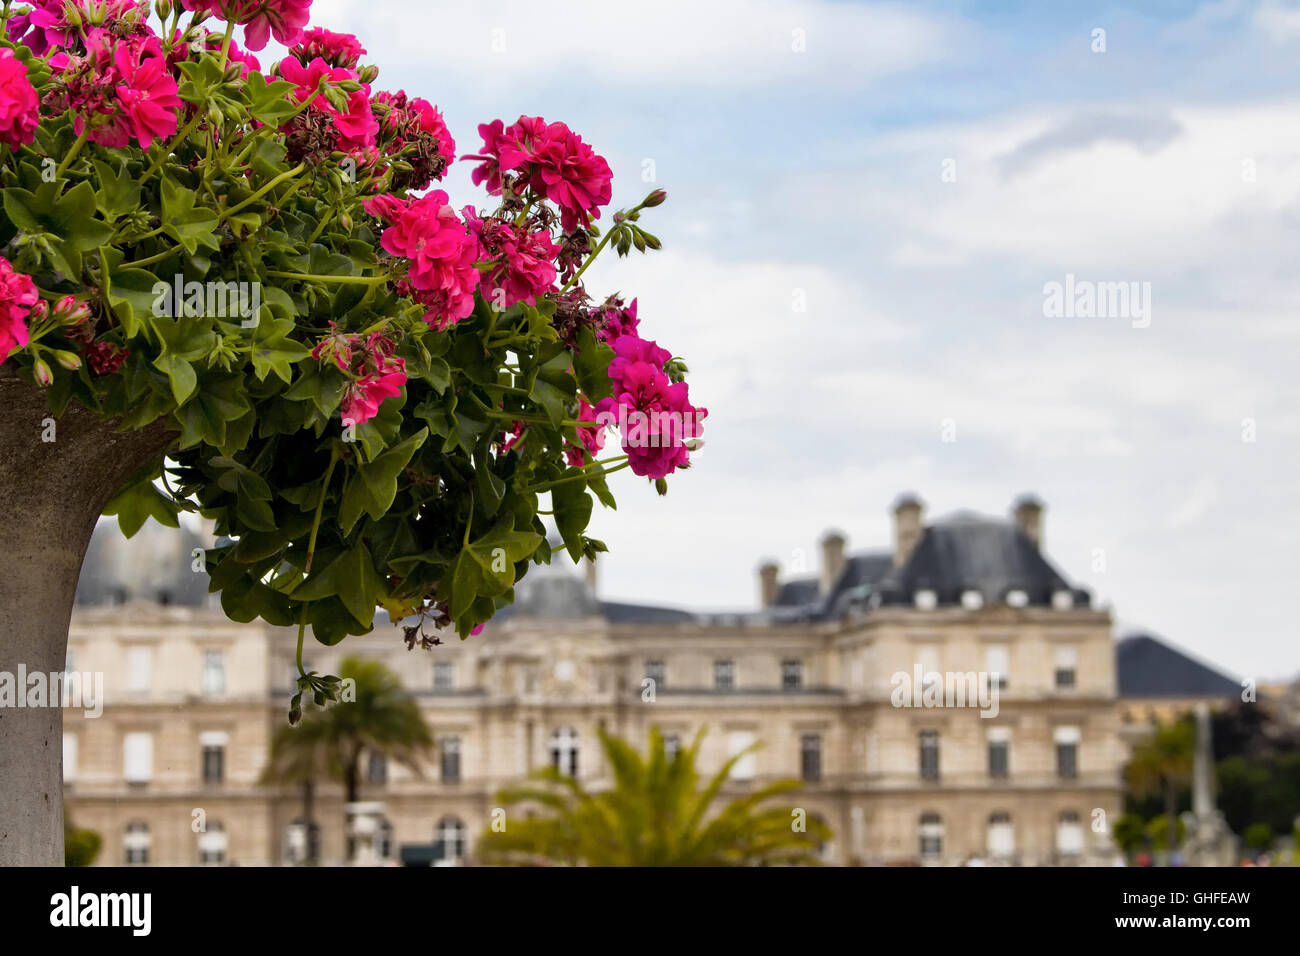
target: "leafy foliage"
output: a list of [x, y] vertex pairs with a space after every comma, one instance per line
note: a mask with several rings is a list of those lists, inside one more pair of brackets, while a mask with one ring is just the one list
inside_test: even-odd
[[[297, 626], [308, 630], [325, 645], [371, 631], [378, 605], [396, 622], [411, 618], [469, 636], [512, 600], [514, 586], [532, 564], [551, 561], [542, 514], [551, 514], [570, 556], [594, 559], [606, 546], [586, 534], [594, 497], [614, 507], [605, 476], [630, 464], [623, 455], [597, 462], [581, 433], [580, 409], [611, 395], [611, 347], [593, 331], [580, 276], [601, 249], [659, 248], [638, 223], [641, 211], [663, 202], [662, 190], [616, 218], [604, 237], [587, 216], [564, 208], [562, 284], [504, 307], [475, 289], [470, 313], [451, 322], [411, 289], [408, 260], [380, 248], [386, 224], [371, 202], [410, 203], [403, 183], [413, 182], [414, 146], [396, 143], [388, 154], [302, 146], [342, 111], [376, 76], [372, 66], [323, 76], [297, 99], [294, 84], [235, 60], [229, 37], [206, 32], [201, 13], [182, 26], [180, 4], [166, 4], [174, 16], [161, 36], [144, 36], [142, 7], [128, 10], [122, 22], [78, 27], [91, 64], [96, 42], [159, 52], [175, 77], [180, 106], [175, 135], [108, 148], [74, 107], [43, 111], [32, 142], [0, 141], [0, 252], [35, 283], [41, 301], [11, 358], [28, 381], [47, 388], [54, 416], [76, 401], [131, 430], [163, 420], [176, 434], [175, 444], [115, 495], [108, 508], [129, 536], [150, 518], [172, 526], [187, 509], [212, 519], [221, 544], [205, 556], [211, 588], [232, 620]], [[405, 381], [369, 415], [343, 420], [362, 385], [355, 370], [319, 351], [330, 336], [389, 350]], [[549, 231], [560, 218], [534, 180], [511, 174], [488, 221]], [[70, 69], [18, 43], [0, 42], [22, 65], [41, 104], [70, 99]], [[323, 703], [334, 698], [338, 681], [301, 673], [298, 692]], [[399, 100], [378, 93], [362, 110], [387, 123]], [[684, 367], [676, 360], [664, 371], [678, 383]], [[480, 273], [503, 267], [490, 260], [475, 264]]]
[[781, 780], [757, 788], [722, 805], [716, 814], [712, 810], [735, 764], [748, 750], [730, 758], [701, 790], [696, 764], [704, 731], [699, 732], [690, 745], [668, 756], [663, 735], [653, 727], [645, 756], [624, 740], [600, 731], [600, 744], [613, 778], [611, 789], [591, 794], [578, 781], [549, 766], [536, 774], [537, 784], [506, 788], [496, 798], [504, 805], [533, 805], [550, 814], [530, 818], [517, 811], [509, 813], [504, 831], [488, 829], [479, 842], [478, 855], [488, 862], [543, 862], [600, 866], [729, 866], [775, 864], [812, 865], [819, 863], [818, 849], [832, 834], [816, 817], [808, 817], [802, 829], [798, 827], [799, 813], [787, 807], [764, 806], [776, 797], [802, 788], [798, 780]]

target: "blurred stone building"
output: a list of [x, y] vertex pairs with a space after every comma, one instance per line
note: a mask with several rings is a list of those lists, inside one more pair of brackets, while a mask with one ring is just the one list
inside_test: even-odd
[[[641, 742], [653, 723], [679, 745], [707, 726], [701, 761], [706, 773], [754, 741], [763, 746], [737, 765], [727, 792], [741, 794], [777, 777], [803, 778], [793, 803], [824, 819], [836, 833], [824, 856], [839, 864], [1106, 863], [1114, 859], [1105, 824], [1121, 813], [1121, 735], [1112, 616], [1061, 576], [1044, 554], [1042, 504], [1024, 498], [1007, 521], [964, 513], [927, 524], [919, 500], [905, 496], [894, 505], [895, 539], [891, 549], [850, 555], [842, 535], [825, 536], [819, 577], [782, 581], [773, 565], [760, 568], [761, 609], [722, 616], [599, 600], [592, 569], [534, 568], [518, 588], [517, 601], [475, 638], [411, 652], [381, 614], [373, 633], [330, 648], [309, 643], [307, 669], [334, 673], [345, 654], [383, 659], [419, 702], [438, 747], [419, 776], [375, 758], [367, 763], [363, 799], [384, 803], [383, 852], [392, 860], [407, 845], [442, 863], [470, 862], [500, 787], [550, 763], [598, 788], [606, 776], [596, 736], [599, 727]], [[103, 864], [275, 864], [300, 859], [306, 844], [299, 793], [258, 786], [272, 734], [283, 723], [295, 675], [293, 630], [228, 622], [191, 566], [198, 536], [150, 528], [127, 545], [107, 523], [96, 532], [71, 626], [68, 670], [104, 674], [106, 704], [98, 720], [66, 711], [64, 752], [69, 816], [104, 835]], [[324, 863], [344, 857], [342, 789], [326, 784], [314, 800]]]

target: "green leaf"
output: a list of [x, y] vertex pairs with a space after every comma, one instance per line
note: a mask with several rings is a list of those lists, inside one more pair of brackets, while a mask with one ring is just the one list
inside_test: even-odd
[[339, 524], [344, 534], [349, 534], [363, 511], [376, 520], [381, 519], [391, 506], [396, 495], [398, 477], [428, 436], [428, 429], [422, 428], [408, 438], [379, 455], [373, 462], [361, 465], [350, 479], [344, 492], [339, 512]]
[[178, 516], [180, 509], [166, 496], [155, 487], [152, 477], [133, 484], [122, 490], [109, 501], [103, 513], [110, 516], [117, 516], [120, 529], [125, 537], [132, 538], [150, 516], [166, 527], [179, 528]]
[[154, 366], [167, 375], [177, 404], [182, 406], [194, 392], [197, 385], [197, 377], [191, 362], [209, 355], [216, 344], [210, 321], [198, 318], [171, 319], [157, 315], [152, 321], [152, 325], [161, 343], [161, 352], [153, 362]]
[[114, 220], [140, 207], [141, 188], [135, 175], [129, 169], [125, 162], [121, 163], [119, 169], [115, 172], [109, 163], [96, 159], [93, 163], [100, 186], [95, 195], [97, 207], [107, 220]]
[[162, 182], [162, 225], [165, 233], [171, 236], [192, 256], [202, 247], [216, 252], [220, 247], [215, 231], [219, 225], [217, 215], [209, 207], [196, 205], [197, 195], [194, 191], [181, 186], [166, 176]]
[[296, 87], [292, 83], [282, 80], [275, 80], [269, 83], [263, 75], [256, 71], [250, 71], [244, 81], [243, 94], [249, 105], [249, 111], [254, 118], [267, 126], [278, 126], [298, 109], [298, 104], [288, 99], [288, 94]]
[[507, 516], [485, 535], [463, 547], [458, 556], [451, 575], [450, 613], [453, 620], [459, 620], [479, 598], [500, 596], [510, 589], [515, 581], [515, 563], [531, 557], [543, 537], [533, 532], [514, 531], [511, 526], [511, 519]]
[[310, 602], [336, 596], [355, 620], [368, 628], [373, 622], [374, 612], [380, 598], [386, 591], [383, 580], [375, 570], [371, 557], [364, 543], [359, 541], [326, 567], [315, 573], [295, 589], [290, 596], [292, 600]]
[[295, 323], [291, 319], [262, 318], [254, 330], [251, 355], [255, 373], [261, 382], [272, 372], [286, 384], [291, 382], [293, 373], [291, 365], [302, 360], [311, 354], [311, 349], [287, 336], [295, 329]]
[[[587, 527], [592, 514], [593, 504], [591, 497], [586, 493], [586, 482], [579, 480], [571, 480], [551, 488], [551, 496], [556, 526], [572, 559], [576, 562], [583, 556], [583, 540], [582, 533]], [[571, 468], [564, 477], [569, 478], [581, 473]]]

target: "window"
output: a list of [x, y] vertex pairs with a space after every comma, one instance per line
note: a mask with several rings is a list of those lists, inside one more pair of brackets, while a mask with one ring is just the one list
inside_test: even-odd
[[448, 866], [455, 865], [465, 856], [465, 825], [456, 817], [444, 817], [439, 822], [435, 830], [434, 847], [434, 866]]
[[801, 689], [803, 685], [803, 661], [796, 659], [782, 660], [782, 689], [786, 691], [796, 691]]
[[127, 672], [127, 689], [130, 694], [143, 694], [149, 691], [152, 679], [153, 648], [146, 646], [135, 645], [127, 648], [126, 658]]
[[435, 661], [433, 667], [433, 690], [441, 692], [448, 692], [453, 690], [455, 685], [453, 664], [449, 661]]
[[992, 644], [987, 646], [985, 657], [990, 688], [995, 688], [1000, 691], [1007, 689], [1009, 682], [1010, 659], [1009, 648], [1006, 644]]
[[665, 759], [670, 762], [675, 760], [681, 749], [680, 737], [675, 734], [664, 736], [664, 745]]
[[940, 666], [939, 651], [938, 647], [931, 645], [922, 645], [916, 649], [916, 663], [920, 667], [922, 687], [923, 691], [928, 691], [942, 681], [942, 676], [939, 672]]
[[198, 846], [199, 864], [204, 865], [219, 865], [225, 862], [228, 842], [226, 832], [222, 823], [218, 822], [209, 822], [204, 832], [198, 833]]
[[732, 660], [715, 660], [713, 667], [715, 689], [721, 691], [730, 691], [734, 689], [734, 666]]
[[656, 691], [663, 689], [665, 682], [665, 666], [663, 660], [646, 660], [644, 666], [644, 679], [652, 682], [651, 687]]
[[744, 753], [733, 766], [730, 775], [731, 780], [744, 781], [752, 780], [756, 774], [756, 756], [752, 749], [756, 739], [755, 733], [748, 731], [733, 731], [728, 736], [728, 756], [732, 757]]
[[939, 780], [939, 732], [931, 730], [927, 730], [920, 733], [919, 738], [920, 776], [926, 780]]
[[221, 784], [224, 779], [224, 756], [228, 742], [228, 736], [225, 732], [217, 731], [200, 733], [200, 740], [202, 771], [202, 779], [205, 784]]
[[989, 776], [995, 778], [1006, 778], [1009, 774], [1010, 729], [1006, 728], [990, 728], [987, 736], [988, 746], [988, 768]]
[[320, 826], [314, 823], [308, 825], [303, 819], [297, 819], [287, 827], [285, 837], [285, 860], [292, 864], [314, 862], [319, 859], [320, 837]]
[[372, 751], [368, 754], [366, 778], [368, 783], [375, 786], [383, 786], [387, 784], [387, 760], [386, 755], [380, 752]]
[[577, 777], [578, 773], [579, 745], [579, 739], [576, 733], [569, 727], [556, 729], [552, 734], [550, 740], [550, 753], [552, 766], [561, 773], [571, 777]]
[[1079, 815], [1071, 810], [1060, 814], [1057, 825], [1056, 844], [1058, 853], [1065, 856], [1073, 856], [1082, 854], [1084, 847], [1084, 834]]
[[1015, 851], [1015, 834], [1010, 815], [1002, 812], [995, 812], [989, 818], [987, 832], [987, 851], [990, 856], [996, 858], [1007, 858], [1013, 856]]
[[1055, 685], [1057, 689], [1073, 689], [1076, 685], [1076, 675], [1078, 659], [1078, 652], [1076, 647], [1070, 646], [1056, 647], [1054, 654], [1054, 673]]
[[201, 692], [208, 696], [219, 696], [224, 694], [226, 689], [226, 682], [224, 661], [225, 657], [224, 652], [218, 649], [204, 650], [202, 657], [201, 683]]
[[440, 744], [440, 778], [443, 783], [452, 784], [459, 783], [461, 779], [461, 742], [459, 736], [449, 735], [442, 738]]
[[920, 854], [923, 859], [933, 859], [941, 857], [943, 852], [944, 826], [940, 815], [928, 813], [921, 816], [919, 830], [919, 842]]
[[63, 773], [63, 779], [66, 785], [75, 782], [77, 776], [78, 750], [78, 736], [74, 733], [64, 732], [62, 739]]
[[148, 864], [150, 855], [151, 837], [147, 823], [137, 821], [127, 825], [123, 842], [126, 865], [143, 865]]
[[1054, 729], [1054, 738], [1056, 750], [1056, 758], [1058, 774], [1064, 778], [1073, 778], [1077, 776], [1078, 766], [1078, 748], [1081, 737], [1079, 727], [1067, 726], [1059, 726]]
[[153, 769], [153, 735], [147, 732], [131, 732], [124, 735], [124, 779], [129, 784], [146, 784], [152, 779]]
[[822, 769], [821, 765], [822, 743], [820, 735], [814, 734], [806, 734], [801, 737], [801, 776], [804, 781], [811, 782], [821, 781]]

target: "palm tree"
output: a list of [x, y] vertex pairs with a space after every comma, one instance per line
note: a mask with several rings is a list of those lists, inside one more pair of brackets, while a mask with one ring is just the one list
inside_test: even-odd
[[532, 803], [552, 811], [547, 817], [525, 818], [520, 814], [509, 818], [503, 831], [489, 828], [478, 845], [483, 861], [505, 863], [535, 862], [601, 866], [707, 866], [820, 863], [818, 848], [832, 835], [824, 823], [790, 807], [762, 807], [775, 796], [802, 788], [800, 781], [791, 779], [774, 782], [727, 803], [718, 814], [709, 817], [709, 810], [737, 762], [751, 747], [731, 758], [701, 791], [695, 763], [705, 730], [699, 731], [691, 745], [668, 758], [660, 730], [652, 728], [646, 757], [625, 741], [599, 730], [601, 746], [614, 778], [611, 789], [589, 794], [578, 781], [549, 766], [533, 775], [540, 785], [525, 785], [504, 789], [496, 797], [501, 805]]
[[[397, 676], [381, 662], [347, 656], [340, 664], [339, 674], [346, 688], [348, 680], [354, 682], [355, 696], [344, 691], [344, 699], [326, 709], [305, 715], [298, 727], [283, 726], [273, 738], [269, 762], [263, 773], [263, 783], [297, 784], [303, 787], [304, 821], [311, 833], [315, 785], [320, 778], [339, 780], [344, 786], [346, 803], [355, 803], [360, 797], [362, 756], [376, 753], [421, 773], [420, 758], [433, 747], [433, 739], [417, 704], [403, 688]], [[353, 856], [353, 840], [348, 838], [348, 858]]]
[[1168, 833], [1165, 842], [1171, 854], [1178, 843], [1178, 827], [1177, 804], [1179, 792], [1190, 783], [1194, 766], [1195, 728], [1190, 720], [1184, 719], [1174, 723], [1161, 725], [1134, 747], [1125, 775], [1131, 793], [1139, 799], [1159, 794], [1163, 799]]

